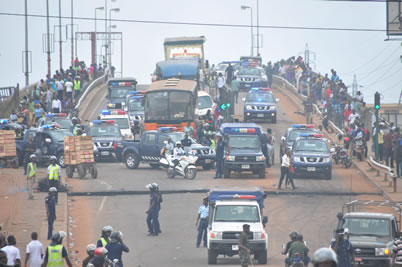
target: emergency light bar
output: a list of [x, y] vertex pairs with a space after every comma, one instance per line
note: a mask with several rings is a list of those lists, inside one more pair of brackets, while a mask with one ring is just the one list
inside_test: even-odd
[[249, 92], [256, 91], [272, 91], [272, 89], [270, 88], [254, 87], [252, 88], [251, 88]]
[[234, 195], [223, 195], [219, 196], [219, 199], [223, 200], [225, 199], [229, 200], [227, 199], [235, 199], [233, 200], [239, 199], [256, 200], [256, 196], [252, 195], [240, 195], [236, 194]]
[[114, 120], [106, 120], [107, 125], [108, 124], [113, 124], [117, 122]]
[[67, 114], [65, 113], [58, 113], [57, 116], [60, 117], [67, 117]]
[[111, 111], [109, 110], [102, 110], [101, 113], [103, 115], [111, 115]]
[[102, 110], [101, 113], [101, 115], [126, 115], [127, 113], [125, 111], [121, 110], [112, 110], [114, 111], [108, 110]]
[[1, 119], [0, 122], [0, 124], [5, 124], [9, 122], [9, 120], [7, 119]]
[[50, 118], [52, 118], [56, 115], [54, 114], [45, 114], [45, 117]]
[[245, 128], [225, 127], [223, 131], [224, 134], [237, 133], [256, 133], [257, 131], [257, 129], [255, 128]]
[[299, 133], [299, 137], [313, 137], [318, 138], [322, 138], [325, 136], [322, 134], [313, 134], [305, 133], [301, 133], [300, 135]]
[[112, 86], [130, 86], [133, 84], [130, 82], [116, 82], [112, 83]]
[[157, 129], [159, 130], [158, 131], [161, 133], [167, 133], [174, 132], [178, 129], [175, 127], [161, 127]]
[[137, 91], [129, 91], [128, 94], [130, 95], [134, 95], [138, 93]]
[[309, 124], [295, 124], [291, 125], [291, 128], [315, 128], [315, 125]]
[[143, 98], [143, 96], [131, 96], [130, 99], [135, 100], [139, 100]]
[[95, 124], [100, 124], [103, 122], [100, 120], [93, 120], [92, 123]]

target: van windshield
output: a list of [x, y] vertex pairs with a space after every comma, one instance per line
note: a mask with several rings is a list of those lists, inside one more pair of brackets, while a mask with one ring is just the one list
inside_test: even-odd
[[350, 235], [367, 236], [379, 236], [383, 237], [390, 236], [390, 221], [386, 219], [361, 218], [350, 218], [346, 217], [343, 227], [349, 229]]
[[229, 146], [232, 148], [251, 148], [256, 149], [260, 148], [260, 142], [259, 137], [255, 135], [247, 136], [242, 136], [238, 135], [240, 136], [230, 136], [229, 139]]
[[216, 222], [259, 222], [260, 220], [260, 215], [257, 206], [241, 205], [225, 205], [219, 206], [219, 204], [216, 208], [214, 220]]

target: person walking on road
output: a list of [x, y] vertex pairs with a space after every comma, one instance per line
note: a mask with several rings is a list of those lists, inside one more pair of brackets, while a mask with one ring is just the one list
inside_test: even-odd
[[224, 143], [222, 139], [222, 135], [219, 133], [217, 134], [216, 135], [217, 140], [216, 145], [216, 173], [215, 178], [222, 178], [223, 172], [223, 168], [224, 150]]
[[160, 227], [158, 218], [159, 216], [160, 206], [161, 200], [160, 195], [157, 191], [158, 187], [157, 183], [147, 184], [146, 188], [150, 190], [150, 204], [148, 209], [146, 212], [147, 216], [146, 223], [147, 221], [148, 231], [150, 236], [158, 236], [160, 232]]
[[28, 163], [27, 170], [27, 187], [30, 201], [31, 200], [33, 199], [33, 186], [35, 183], [36, 176], [37, 170], [37, 158], [35, 154], [32, 154], [30, 157], [31, 162]]
[[32, 240], [26, 247], [25, 267], [39, 267], [42, 265], [42, 261], [44, 254], [44, 249], [42, 244], [38, 239], [38, 235], [36, 232], [32, 232], [31, 236]]
[[231, 87], [233, 95], [233, 96], [235, 103], [238, 103], [239, 84], [239, 81], [236, 76], [234, 76], [232, 81], [231, 83]]
[[117, 259], [119, 260], [117, 264], [117, 266], [122, 267], [123, 267], [123, 265], [122, 256], [123, 252], [129, 253], [129, 249], [123, 242], [122, 237], [122, 233], [120, 232], [113, 232], [110, 237], [111, 237], [110, 243], [104, 248], [106, 248], [108, 252], [107, 256], [109, 260], [113, 261], [113, 260]]
[[56, 205], [58, 202], [58, 192], [60, 183], [61, 175], [61, 168], [57, 163], [57, 159], [55, 156], [51, 156], [51, 163], [48, 167], [48, 175], [49, 187], [54, 187], [57, 189], [55, 197]]
[[69, 259], [66, 248], [62, 245], [63, 238], [67, 235], [66, 234], [65, 232], [59, 231], [61, 232], [56, 232], [51, 238], [52, 242], [50, 244], [47, 248], [45, 254], [44, 263], [43, 261], [42, 267], [47, 267], [45, 266], [54, 267], [61, 267], [65, 266], [64, 261], [66, 262], [69, 267], [73, 267]]
[[[281, 190], [281, 186], [283, 181], [285, 177], [286, 176], [292, 186], [293, 189], [296, 189], [292, 178], [290, 172], [289, 167], [290, 169], [290, 151], [286, 151], [284, 155], [282, 156], [281, 171], [280, 179], [278, 187], [278, 190]], [[286, 185], [286, 182], [285, 183]]]
[[55, 209], [56, 203], [56, 199], [55, 201], [57, 190], [55, 187], [51, 187], [50, 189], [49, 187], [49, 194], [45, 199], [46, 209], [46, 213], [48, 221], [48, 240], [50, 240], [53, 234], [53, 226], [54, 222], [56, 219], [56, 207]]
[[251, 258], [250, 257], [251, 253], [249, 241], [250, 227], [251, 226], [247, 224], [243, 224], [243, 231], [240, 235], [238, 243], [239, 251], [239, 255], [242, 267], [248, 267], [249, 263], [251, 262]]
[[95, 247], [106, 247], [106, 246], [110, 241], [110, 236], [113, 230], [112, 226], [104, 226], [102, 230], [101, 236], [99, 240], [97, 242], [97, 246]]
[[353, 266], [354, 258], [354, 254], [353, 252], [354, 250], [350, 241], [345, 239], [344, 238], [344, 229], [337, 229], [336, 232], [336, 241], [332, 241], [331, 243], [331, 247], [336, 254], [337, 254], [338, 262], [338, 266], [347, 267], [351, 267]]
[[27, 142], [24, 146], [24, 162], [23, 160], [24, 168], [24, 175], [28, 174], [27, 173], [27, 166], [30, 160], [31, 155], [35, 153], [36, 149], [36, 147], [34, 143], [33, 142], [33, 138], [34, 137], [30, 136], [28, 138], [28, 144]]
[[209, 207], [208, 203], [208, 199], [207, 197], [203, 199], [203, 204], [199, 207], [198, 212], [198, 216], [196, 222], [196, 226], [198, 230], [197, 240], [196, 243], [196, 247], [199, 248], [201, 241], [202, 238], [204, 242], [204, 247], [207, 247], [207, 237], [208, 219]]
[[7, 238], [7, 242], [8, 244], [4, 247], [0, 249], [5, 252], [7, 256], [7, 266], [21, 266], [21, 262], [20, 251], [16, 246], [16, 239], [13, 235], [9, 235]]

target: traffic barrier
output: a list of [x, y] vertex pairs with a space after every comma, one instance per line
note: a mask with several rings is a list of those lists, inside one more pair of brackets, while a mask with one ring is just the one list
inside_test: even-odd
[[99, 77], [91, 82], [90, 83], [87, 87], [83, 94], [81, 96], [78, 102], [75, 107], [75, 109], [79, 109], [80, 106], [82, 102], [86, 97], [89, 92], [94, 88], [98, 86], [105, 78], [106, 73], [104, 75]]
[[393, 186], [393, 192], [397, 192], [397, 178], [396, 176], [390, 167], [383, 165], [374, 160], [372, 156], [369, 157], [371, 158], [367, 159], [367, 161], [369, 166], [377, 171], [377, 176], [380, 176], [380, 172], [384, 174], [384, 181], [387, 182], [388, 180], [388, 176], [392, 178], [392, 181], [390, 182], [390, 186]]

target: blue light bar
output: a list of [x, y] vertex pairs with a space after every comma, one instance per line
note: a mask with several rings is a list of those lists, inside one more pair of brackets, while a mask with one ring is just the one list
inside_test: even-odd
[[140, 93], [136, 91], [129, 91], [128, 94], [130, 95], [134, 95]]
[[315, 128], [315, 126], [311, 124], [295, 124], [291, 125], [291, 128]]
[[1, 119], [0, 122], [0, 124], [5, 124], [9, 122], [8, 119]]
[[92, 123], [95, 124], [102, 124], [102, 121], [100, 120], [93, 120]]
[[130, 99], [137, 100], [139, 100], [143, 98], [143, 96], [131, 96]]
[[314, 135], [306, 133], [302, 133], [297, 136], [302, 137], [311, 137]]
[[52, 127], [52, 125], [44, 125], [40, 127], [43, 129], [51, 129]]
[[102, 110], [101, 113], [103, 115], [111, 115], [111, 111], [109, 110]]
[[120, 84], [116, 82], [115, 82], [111, 84], [113, 85], [111, 86], [118, 86]]
[[225, 127], [223, 130], [223, 134], [232, 134], [230, 133], [239, 134], [237, 133], [246, 134], [255, 134], [259, 133], [259, 128], [257, 127], [246, 127], [242, 128], [236, 127]]
[[175, 132], [177, 130], [176, 127], [161, 127], [157, 129], [159, 130], [158, 131], [162, 133], [166, 133]]
[[252, 87], [254, 88], [249, 89], [253, 91], [257, 91], [263, 88], [256, 87]]
[[55, 116], [55, 114], [45, 114], [45, 117], [50, 118], [56, 117]]

